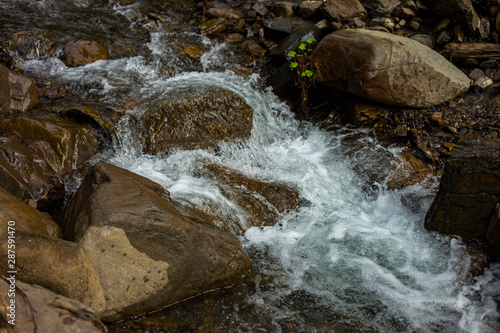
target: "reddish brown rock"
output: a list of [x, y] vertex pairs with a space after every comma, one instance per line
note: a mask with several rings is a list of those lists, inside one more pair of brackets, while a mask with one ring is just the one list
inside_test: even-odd
[[37, 208], [46, 211], [50, 211], [61, 204], [64, 194], [63, 177], [80, 169], [87, 160], [97, 152], [97, 136], [92, 128], [63, 119], [53, 115], [22, 117], [0, 120], [0, 135], [4, 136], [0, 143], [0, 179], [5, 190], [21, 199], [34, 199], [37, 203]]
[[14, 72], [1, 65], [0, 66], [0, 115], [5, 115], [14, 113], [27, 111], [37, 105], [39, 102], [40, 93], [38, 88], [33, 80], [25, 77]]
[[81, 66], [92, 63], [98, 60], [105, 60], [109, 59], [109, 55], [107, 49], [102, 45], [95, 41], [78, 40], [72, 43], [66, 47], [62, 56], [62, 59], [67, 66], [72, 67], [76, 67]]

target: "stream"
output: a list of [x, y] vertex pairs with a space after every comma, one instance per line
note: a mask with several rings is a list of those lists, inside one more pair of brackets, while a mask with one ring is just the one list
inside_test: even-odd
[[[138, 53], [133, 56], [97, 62], [81, 67], [69, 68], [57, 57], [58, 51], [45, 53], [33, 46], [30, 52], [17, 56], [26, 75], [71, 87], [82, 87], [82, 100], [91, 100], [110, 108], [132, 101], [149, 101], [130, 110], [122, 120], [112, 148], [101, 154], [98, 158], [140, 174], [162, 185], [179, 202], [213, 211], [241, 227], [247, 226], [245, 212], [222, 194], [215, 180], [203, 177], [202, 168], [206, 160], [234, 169], [251, 178], [287, 185], [299, 190], [302, 204], [297, 210], [283, 214], [275, 226], [249, 228], [239, 239], [254, 263], [249, 276], [241, 285], [164, 309], [151, 315], [158, 324], [155, 330], [142, 321], [144, 332], [169, 331], [167, 322], [174, 318], [202, 331], [227, 332], [500, 332], [500, 264], [494, 264], [479, 277], [471, 278], [468, 273], [472, 259], [462, 241], [424, 230], [424, 217], [437, 189], [437, 179], [429, 180], [433, 186], [414, 185], [398, 191], [388, 189], [383, 180], [389, 169], [398, 163], [399, 147], [382, 147], [371, 130], [346, 127], [321, 130], [309, 123], [297, 121], [289, 108], [276, 97], [256, 73], [245, 77], [236, 74], [244, 67], [231, 62], [241, 54], [234, 46], [206, 38], [187, 29], [172, 31], [171, 26], [183, 25], [174, 18], [167, 20], [168, 28], [147, 32], [139, 27], [146, 20], [138, 14], [146, 1], [124, 6], [97, 6], [108, 1], [0, 0], [4, 24], [0, 32], [31, 31], [50, 31], [54, 36], [78, 34], [69, 28], [78, 20], [79, 34], [100, 36], [109, 33], [115, 45], [137, 39]], [[130, 122], [148, 111], [147, 104], [161, 102], [186, 89], [196, 92], [210, 87], [230, 90], [245, 100], [254, 112], [251, 138], [235, 142], [222, 142], [217, 149], [175, 150], [164, 157], [142, 154], [142, 139]], [[204, 52], [198, 60], [175, 52], [173, 45], [181, 42], [195, 44]], [[129, 322], [110, 326], [110, 331], [125, 332]], [[37, 22], [27, 29], [30, 21]]]

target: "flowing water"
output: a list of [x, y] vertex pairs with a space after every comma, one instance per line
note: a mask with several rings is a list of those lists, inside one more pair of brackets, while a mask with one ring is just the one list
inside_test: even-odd
[[[142, 154], [141, 139], [130, 119], [141, 117], [149, 109], [139, 105], [124, 117], [112, 152], [101, 156], [105, 160], [147, 177], [162, 184], [178, 202], [218, 212], [219, 216], [231, 216], [232, 222], [245, 227], [247, 218], [243, 210], [224, 196], [215, 180], [201, 177], [204, 162], [209, 161], [235, 169], [252, 178], [288, 185], [299, 190], [302, 204], [297, 210], [284, 214], [275, 226], [248, 229], [240, 238], [253, 263], [251, 275], [244, 284], [252, 288], [236, 287], [232, 295], [217, 298], [215, 308], [220, 311], [211, 323], [199, 326], [209, 331], [264, 332], [300, 331], [375, 332], [500, 332], [500, 265], [494, 265], [481, 276], [473, 279], [467, 275], [472, 260], [465, 247], [459, 240], [426, 231], [423, 227], [424, 215], [435, 193], [435, 187], [413, 186], [400, 191], [387, 190], [382, 181], [376, 183], [369, 174], [385, 175], [397, 159], [398, 148], [383, 148], [370, 131], [344, 127], [326, 131], [296, 120], [286, 105], [280, 102], [256, 75], [243, 78], [227, 70], [236, 51], [229, 45], [212, 41], [191, 32], [167, 32], [153, 32], [144, 44], [148, 54], [103, 61], [77, 68], [68, 68], [54, 55], [25, 57], [22, 68], [30, 75], [73, 86], [91, 86], [84, 97], [93, 98], [110, 107], [122, 101], [146, 100], [150, 103], [159, 103], [188, 88], [194, 91], [210, 87], [227, 89], [242, 97], [254, 111], [253, 131], [249, 139], [231, 143], [221, 143], [217, 149], [174, 151], [163, 157]], [[180, 40], [198, 44], [205, 54], [198, 61], [178, 55], [171, 46]], [[117, 6], [106, 11], [105, 17], [130, 21], [132, 6]], [[24, 1], [32, 6], [55, 6], [56, 1]], [[0, 1], [0, 8], [11, 8], [8, 1]], [[168, 307], [157, 316], [168, 316]], [[105, 21], [93, 12], [94, 20]], [[65, 11], [57, 7], [62, 18]]]

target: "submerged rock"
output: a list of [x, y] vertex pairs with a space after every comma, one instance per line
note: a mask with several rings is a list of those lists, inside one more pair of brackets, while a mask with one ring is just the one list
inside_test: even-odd
[[[498, 203], [500, 203], [500, 145], [496, 140], [478, 142], [470, 141], [461, 142], [455, 146], [451, 157], [447, 160], [441, 180], [439, 191], [428, 212], [425, 219], [425, 228], [435, 230], [445, 234], [460, 235], [466, 243], [476, 240], [486, 240], [487, 232]], [[499, 238], [494, 242], [500, 242]]]
[[210, 90], [186, 90], [172, 96], [158, 105], [152, 106], [145, 114], [141, 120], [143, 135], [145, 142], [145, 152], [155, 154], [162, 153], [171, 148], [193, 149], [215, 147], [219, 141], [248, 138], [251, 134], [253, 119], [253, 111], [240, 97], [229, 91], [209, 89]]
[[[7, 326], [15, 328], [14, 332], [61, 332], [84, 333], [103, 333], [108, 331], [99, 318], [91, 308], [79, 302], [54, 293], [39, 286], [27, 284], [17, 280], [15, 284], [17, 289], [16, 296], [15, 326]], [[9, 290], [9, 283], [0, 279], [0, 300], [5, 307], [10, 301], [8, 296]], [[6, 308], [2, 306], [1, 314], [3, 318], [8, 318], [4, 312]], [[12, 332], [8, 330], [3, 332]]]
[[313, 53], [323, 79], [319, 81], [334, 88], [376, 101], [397, 106], [422, 108], [439, 104], [452, 99], [465, 92], [469, 89], [471, 81], [466, 75], [436, 52], [416, 41], [403, 37], [382, 32], [358, 29], [348, 29], [334, 32], [323, 39]]
[[247, 273], [251, 261], [235, 236], [214, 227], [209, 216], [183, 206], [171, 200], [168, 193], [160, 185], [133, 173], [115, 166], [102, 162], [95, 165], [89, 172], [71, 202], [62, 220], [64, 235], [84, 247], [102, 285], [106, 299], [106, 310], [100, 313], [104, 319], [114, 321], [160, 308], [213, 289], [231, 286]]
[[14, 113], [27, 111], [37, 105], [39, 102], [40, 93], [38, 88], [33, 80], [18, 74], [8, 69], [4, 66], [0, 64], [0, 116]]
[[222, 184], [221, 189], [224, 196], [231, 200], [236, 202], [245, 212], [247, 217], [246, 222], [247, 226], [241, 226], [236, 231], [233, 227], [232, 231], [238, 234], [244, 233], [249, 227], [256, 226], [265, 226], [274, 225], [278, 220], [281, 214], [297, 208], [300, 204], [299, 194], [297, 190], [291, 188], [285, 185], [266, 182], [250, 178], [234, 170], [215, 164], [208, 164], [206, 167], [206, 172], [209, 177], [216, 180]]

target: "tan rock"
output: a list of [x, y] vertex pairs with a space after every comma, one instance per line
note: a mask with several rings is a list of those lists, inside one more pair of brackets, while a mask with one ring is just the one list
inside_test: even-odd
[[[30, 284], [36, 284], [69, 298], [79, 301], [91, 307], [97, 312], [102, 311], [105, 305], [104, 294], [100, 283], [83, 247], [77, 244], [53, 237], [33, 234], [26, 234], [16, 230], [15, 235], [16, 257], [15, 268], [17, 272], [17, 279]], [[3, 258], [7, 258], [7, 250], [8, 240], [5, 234], [0, 237], [0, 253]], [[5, 260], [0, 262], [0, 270], [5, 276], [9, 270], [8, 262]]]
[[33, 80], [18, 74], [8, 69], [4, 66], [0, 64], [0, 115], [5, 115], [29, 110], [38, 104], [40, 93], [38, 88]]

